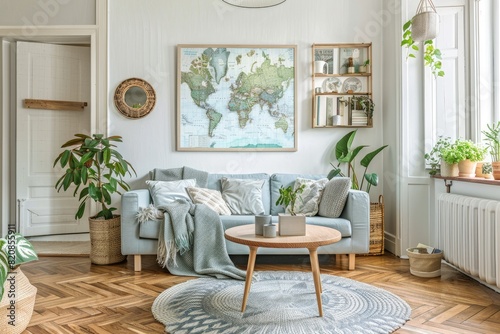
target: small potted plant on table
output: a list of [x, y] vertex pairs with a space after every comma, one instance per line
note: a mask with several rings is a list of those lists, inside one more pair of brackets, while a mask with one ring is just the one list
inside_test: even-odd
[[299, 195], [304, 191], [305, 184], [303, 184], [295, 189], [291, 186], [285, 187], [281, 186], [279, 190], [280, 195], [276, 201], [276, 205], [282, 205], [289, 214], [283, 213], [279, 213], [279, 231], [280, 235], [305, 235], [305, 215], [298, 215], [295, 211], [295, 204], [297, 200]]

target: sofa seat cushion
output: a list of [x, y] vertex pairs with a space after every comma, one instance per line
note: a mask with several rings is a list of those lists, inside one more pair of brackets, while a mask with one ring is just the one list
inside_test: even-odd
[[[318, 225], [333, 228], [339, 231], [343, 238], [350, 237], [352, 232], [350, 223], [348, 220], [341, 218], [329, 218], [317, 216], [312, 217], [306, 217], [306, 224]], [[150, 220], [140, 224], [139, 234], [140, 238], [151, 239], [158, 239], [160, 224], [164, 224], [162, 220]], [[232, 227], [254, 223], [254, 216], [248, 215], [227, 215], [229, 216], [222, 215], [220, 218], [225, 230]], [[273, 215], [272, 219], [273, 223], [278, 223], [278, 217]]]

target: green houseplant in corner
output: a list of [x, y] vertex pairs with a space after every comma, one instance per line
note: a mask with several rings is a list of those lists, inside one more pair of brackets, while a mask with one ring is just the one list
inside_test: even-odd
[[[351, 148], [357, 132], [357, 129], [348, 133], [338, 141], [335, 147], [335, 156], [338, 162], [337, 165], [331, 164], [333, 168], [328, 174], [327, 178], [330, 179], [336, 176], [346, 176], [351, 178], [353, 189], [363, 190], [364, 181], [366, 181], [366, 192], [370, 191], [371, 186], [378, 186], [378, 175], [375, 173], [367, 173], [368, 167], [373, 159], [384, 149], [389, 145], [384, 145], [371, 152], [368, 153], [361, 159], [360, 164], [364, 169], [361, 183], [356, 173], [354, 162], [357, 156], [363, 148], [367, 147], [367, 145], [363, 145]], [[347, 164], [347, 172], [343, 172], [341, 168], [342, 164]]]
[[113, 194], [121, 194], [121, 191], [128, 191], [131, 187], [123, 180], [126, 175], [132, 175], [131, 171], [135, 172], [132, 166], [115, 148], [114, 142], [122, 142], [122, 138], [118, 136], [105, 137], [101, 133], [90, 136], [83, 134], [75, 134], [75, 137], [62, 145], [65, 150], [54, 160], [54, 167], [59, 163], [62, 168], [66, 168], [66, 171], [57, 182], [55, 186], [58, 192], [62, 190], [67, 191], [74, 185], [73, 196], [78, 196], [80, 202], [79, 207], [75, 215], [75, 219], [79, 219], [84, 216], [87, 200], [93, 200], [100, 208], [96, 215], [89, 218], [91, 243], [91, 262], [97, 264], [109, 264], [123, 261], [125, 258], [121, 253], [120, 216], [113, 213], [117, 208], [111, 207]]
[[20, 234], [10, 231], [5, 238], [0, 239], [0, 315], [1, 319], [0, 324], [0, 333], [20, 333], [24, 331], [28, 325], [32, 314], [35, 302], [37, 289], [29, 281], [20, 268], [21, 264], [37, 260], [38, 256], [30, 242]]
[[306, 184], [303, 184], [295, 190], [293, 186], [283, 187], [282, 185], [279, 190], [280, 195], [277, 200], [275, 204], [283, 206], [286, 211], [288, 207], [289, 215], [281, 213], [278, 214], [279, 218], [279, 222], [280, 230], [279, 228], [280, 235], [305, 235], [305, 215], [298, 215], [295, 211], [295, 204], [299, 196], [304, 190]]

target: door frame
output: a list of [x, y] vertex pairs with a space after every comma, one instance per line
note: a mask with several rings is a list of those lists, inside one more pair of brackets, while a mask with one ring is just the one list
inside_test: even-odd
[[107, 135], [108, 77], [107, 48], [107, 24], [108, 0], [96, 1], [96, 25], [82, 26], [38, 26], [35, 34], [27, 37], [22, 26], [8, 27], [0, 26], [0, 128], [2, 132], [0, 139], [0, 217], [1, 222], [0, 229], [0, 237], [4, 236], [10, 228], [19, 228], [19, 216], [15, 185], [11, 180], [15, 180], [16, 170], [15, 158], [16, 154], [15, 150], [16, 134], [12, 127], [15, 123], [15, 117], [12, 117], [12, 110], [16, 110], [15, 105], [15, 89], [11, 89], [13, 82], [13, 70], [11, 66], [13, 57], [12, 46], [8, 42], [24, 41], [63, 44], [90, 44], [91, 60], [91, 70], [90, 127], [92, 133], [102, 133]]

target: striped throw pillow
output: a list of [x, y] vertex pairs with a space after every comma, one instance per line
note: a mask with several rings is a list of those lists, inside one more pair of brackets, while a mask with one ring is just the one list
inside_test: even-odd
[[223, 199], [221, 194], [219, 191], [211, 189], [194, 187], [187, 187], [186, 189], [190, 197], [194, 204], [203, 204], [207, 206], [211, 209], [216, 212], [220, 215], [231, 215], [231, 211]]

